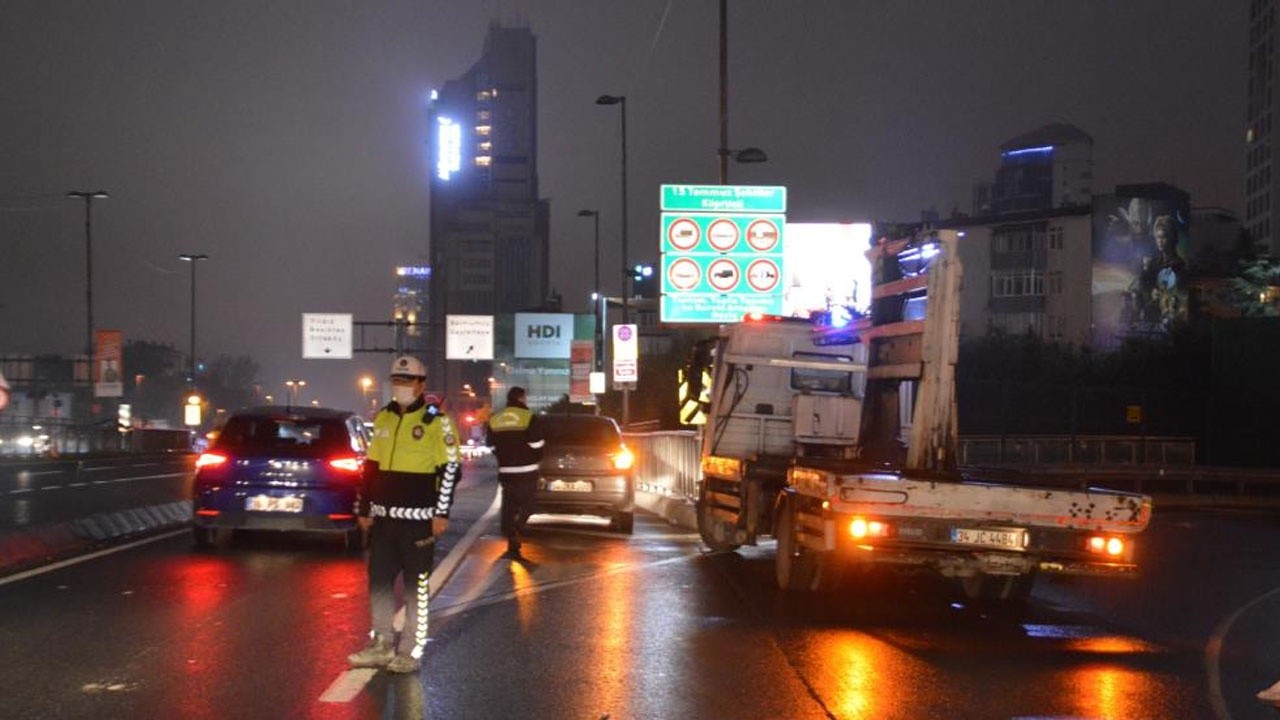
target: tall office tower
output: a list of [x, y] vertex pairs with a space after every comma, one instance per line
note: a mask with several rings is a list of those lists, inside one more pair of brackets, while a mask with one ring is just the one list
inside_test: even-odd
[[392, 321], [403, 324], [395, 326], [395, 346], [397, 354], [406, 353], [421, 357], [425, 357], [429, 349], [427, 345], [428, 335], [426, 331], [428, 318], [427, 312], [430, 283], [431, 268], [426, 266], [414, 265], [395, 267], [396, 285], [392, 307]]
[[432, 335], [429, 386], [449, 398], [456, 397], [464, 384], [483, 388], [490, 373], [489, 362], [447, 363], [444, 356], [446, 315], [498, 315], [542, 305], [547, 294], [549, 267], [549, 204], [538, 195], [536, 38], [528, 27], [505, 27], [495, 23], [489, 27], [480, 59], [463, 76], [448, 82], [433, 98], [430, 115], [433, 169], [430, 204], [432, 281], [429, 308]]
[[1246, 116], [1245, 201], [1244, 225], [1251, 238], [1274, 257], [1280, 255], [1280, 241], [1273, 229], [1273, 212], [1280, 209], [1280, 186], [1272, 181], [1273, 151], [1272, 123], [1273, 93], [1278, 70], [1276, 46], [1280, 39], [1275, 28], [1275, 0], [1251, 0], [1249, 14], [1249, 50]]
[[1032, 210], [1046, 210], [1090, 204], [1092, 191], [1092, 139], [1088, 134], [1070, 124], [1057, 123], [1047, 125], [1008, 141], [1001, 146], [1001, 165], [997, 170], [994, 184], [990, 191], [990, 211], [998, 213]]

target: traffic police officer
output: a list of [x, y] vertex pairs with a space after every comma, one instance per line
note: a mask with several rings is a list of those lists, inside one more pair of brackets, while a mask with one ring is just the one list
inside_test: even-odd
[[[394, 359], [391, 374], [393, 400], [376, 415], [358, 514], [360, 526], [370, 530], [368, 572], [372, 632], [368, 646], [347, 658], [353, 667], [384, 667], [391, 672], [406, 673], [417, 671], [426, 642], [428, 622], [429, 576], [433, 563], [435, 542], [445, 531], [459, 473], [458, 439], [452, 421], [435, 400], [424, 397], [426, 369], [422, 362], [410, 355]], [[397, 643], [393, 638], [393, 618], [396, 610], [395, 579], [403, 573], [405, 597], [405, 625]]]
[[488, 425], [488, 444], [492, 446], [499, 465], [499, 478], [502, 489], [501, 516], [501, 530], [508, 540], [507, 556], [513, 558], [520, 557], [519, 531], [532, 510], [539, 473], [539, 463], [545, 443], [536, 416], [527, 408], [525, 388], [514, 386], [507, 393], [507, 407], [491, 416]]

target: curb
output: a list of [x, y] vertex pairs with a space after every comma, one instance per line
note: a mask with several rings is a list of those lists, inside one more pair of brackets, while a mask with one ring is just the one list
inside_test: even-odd
[[146, 534], [190, 523], [192, 509], [190, 501], [174, 502], [95, 514], [87, 517], [61, 523], [17, 530], [0, 532], [0, 576], [9, 574], [77, 552], [81, 552], [98, 544], [122, 538]]

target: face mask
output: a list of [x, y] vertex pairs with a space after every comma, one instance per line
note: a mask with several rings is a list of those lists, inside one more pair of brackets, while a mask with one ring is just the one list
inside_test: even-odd
[[418, 395], [415, 391], [414, 387], [410, 386], [393, 386], [392, 391], [392, 395], [395, 402], [403, 407], [409, 406], [417, 399]]

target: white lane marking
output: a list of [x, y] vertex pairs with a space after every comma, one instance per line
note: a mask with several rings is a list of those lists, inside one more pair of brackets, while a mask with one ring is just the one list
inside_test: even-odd
[[44, 475], [57, 474], [61, 474], [65, 471], [59, 470], [53, 470], [47, 471], [26, 472], [27, 475], [34, 477]]
[[11, 495], [33, 492], [35, 489], [28, 488], [26, 489], [21, 489], [11, 490], [7, 493]]
[[108, 548], [85, 555], [54, 563], [49, 565], [18, 573], [0, 579], [0, 586], [6, 585], [101, 557], [191, 532], [188, 528], [178, 530], [142, 539], [122, 545]]
[[168, 473], [143, 476], [136, 476], [121, 478], [90, 481], [95, 485], [129, 482], [152, 479], [179, 477], [183, 477], [187, 473]]
[[1222, 694], [1221, 679], [1221, 655], [1226, 636], [1235, 622], [1246, 612], [1254, 606], [1280, 592], [1279, 586], [1255, 598], [1237, 609], [1216, 626], [1206, 646], [1205, 655], [1205, 663], [1210, 693], [1210, 701], [1216, 718], [1220, 720], [1230, 720], [1231, 716]]
[[51, 490], [60, 490], [64, 486], [58, 485], [53, 485], [49, 486], [45, 486], [39, 489], [46, 491]]
[[69, 483], [66, 487], [84, 487], [90, 484], [86, 482], [81, 482], [79, 483]]
[[100, 466], [96, 467], [81, 468], [80, 471], [83, 472], [95, 472], [116, 469], [118, 469], [118, 466]]
[[[492, 521], [500, 509], [501, 495], [498, 491], [489, 507], [450, 551], [446, 558], [433, 569], [430, 576], [431, 589], [428, 597], [432, 598], [436, 596], [453, 575], [469, 548]], [[374, 670], [364, 674], [357, 670], [347, 670], [340, 674], [320, 698], [320, 702], [347, 702], [359, 695], [375, 673]], [[393, 618], [393, 627], [398, 630], [403, 629], [405, 608], [401, 607]], [[339, 699], [326, 699], [332, 690]], [[341, 688], [341, 693], [336, 691], [337, 686]]]
[[345, 671], [329, 686], [319, 698], [319, 702], [334, 703], [348, 703], [358, 695], [378, 671], [372, 668], [359, 668]]

